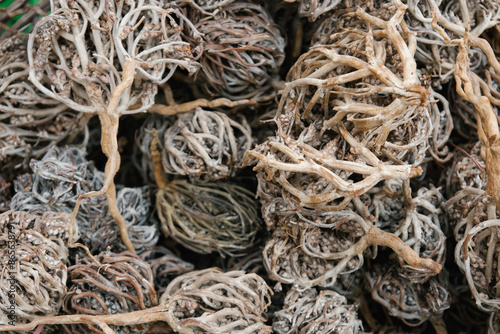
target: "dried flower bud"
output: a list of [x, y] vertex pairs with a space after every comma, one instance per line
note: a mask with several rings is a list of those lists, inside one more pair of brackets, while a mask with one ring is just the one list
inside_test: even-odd
[[[137, 256], [126, 252], [120, 254], [105, 252], [95, 257], [96, 261], [87, 257], [77, 258], [76, 263], [68, 269], [71, 278], [69, 290], [64, 299], [64, 310], [70, 314], [91, 314], [95, 315], [110, 314], [117, 314], [150, 308], [159, 305], [155, 289], [153, 276], [150, 266]], [[98, 328], [90, 325], [79, 325], [74, 328], [68, 326], [64, 326], [67, 333], [73, 333], [77, 330], [83, 333], [95, 333]], [[144, 329], [135, 327], [130, 327], [122, 330], [128, 333], [141, 333]]]
[[31, 321], [41, 316], [57, 315], [62, 304], [62, 300], [66, 292], [67, 269], [65, 263], [68, 256], [68, 250], [66, 246], [67, 239], [62, 238], [55, 232], [58, 228], [51, 225], [61, 226], [61, 221], [66, 222], [66, 230], [69, 217], [62, 215], [50, 215], [38, 216], [19, 211], [8, 211], [0, 215], [0, 227], [1, 281], [3, 282], [0, 286], [0, 324], [6, 324], [12, 321], [17, 324], [24, 323]]
[[263, 315], [270, 303], [271, 290], [262, 278], [255, 274], [246, 274], [242, 271], [234, 271], [223, 273], [218, 268], [212, 268], [181, 275], [170, 283], [160, 300], [160, 304], [167, 304], [166, 320], [174, 331], [185, 334], [190, 333], [194, 334], [209, 333], [253, 333], [257, 334], [272, 333], [271, 327], [264, 325], [265, 319]]
[[310, 334], [323, 332], [326, 333], [348, 333], [352, 334], [359, 333], [362, 327], [361, 321], [357, 317], [357, 305], [348, 305], [346, 298], [331, 290], [323, 290], [319, 292], [314, 288], [301, 291], [292, 288], [287, 294], [285, 298], [283, 309], [275, 313], [273, 323], [273, 329], [275, 333], [282, 334], [288, 333], [293, 334]]
[[258, 217], [257, 204], [251, 192], [244, 188], [230, 183], [221, 184], [217, 183], [192, 184], [184, 180], [174, 180], [164, 189], [160, 189], [157, 194], [157, 209], [164, 233], [193, 251], [204, 254], [210, 253], [215, 251], [232, 256], [243, 256], [253, 244], [256, 234], [262, 226]]

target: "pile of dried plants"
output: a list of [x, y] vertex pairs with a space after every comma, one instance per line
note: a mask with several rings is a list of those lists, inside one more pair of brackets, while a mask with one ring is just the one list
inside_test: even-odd
[[0, 331], [90, 333], [296, 333], [425, 332], [432, 327], [435, 333], [474, 330], [490, 333], [499, 332], [500, 294], [500, 3], [486, 0], [292, 0], [264, 2], [253, 0], [42, 0], [0, 1], [0, 252], [2, 256], [0, 299]]

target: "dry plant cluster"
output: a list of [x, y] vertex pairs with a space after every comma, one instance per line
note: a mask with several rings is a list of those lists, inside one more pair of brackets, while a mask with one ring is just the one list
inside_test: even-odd
[[497, 0], [294, 0], [272, 1], [248, 0], [0, 0], [0, 332], [34, 333], [367, 333], [499, 333], [500, 329], [500, 4]]

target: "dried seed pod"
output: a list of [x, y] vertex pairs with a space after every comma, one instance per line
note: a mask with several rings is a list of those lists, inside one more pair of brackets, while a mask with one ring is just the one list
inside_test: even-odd
[[215, 94], [224, 96], [234, 100], [250, 98], [256, 98], [263, 95], [268, 95], [279, 69], [284, 59], [284, 53], [285, 41], [278, 26], [273, 24], [272, 18], [262, 6], [246, 2], [237, 2], [224, 7], [219, 13], [199, 18], [192, 18], [196, 23], [196, 29], [203, 35], [203, 53], [200, 59], [201, 66], [201, 73], [206, 80], [206, 90]]
[[292, 288], [287, 294], [285, 298], [283, 309], [275, 313], [273, 323], [273, 329], [275, 333], [282, 334], [288, 333], [295, 334], [310, 334], [323, 332], [326, 333], [360, 333], [362, 326], [361, 322], [357, 316], [357, 305], [348, 305], [346, 298], [331, 290], [323, 290], [319, 292], [314, 288], [302, 291]]
[[[115, 314], [147, 309], [158, 305], [158, 301], [154, 285], [154, 279], [150, 266], [136, 255], [126, 252], [118, 254], [109, 252], [98, 254], [94, 260], [87, 257], [77, 258], [76, 264], [68, 268], [71, 279], [68, 292], [64, 299], [64, 311], [70, 314], [87, 314], [92, 315]], [[77, 330], [82, 333], [94, 333], [99, 331], [98, 326], [79, 325], [74, 328], [64, 325], [65, 331], [70, 334]], [[142, 333], [144, 328], [129, 327], [120, 329], [125, 333]]]
[[241, 162], [246, 151], [252, 148], [251, 130], [245, 119], [234, 120], [223, 113], [199, 109], [193, 112], [179, 115], [175, 123], [167, 128], [162, 136], [163, 142], [162, 161], [165, 173], [170, 174], [187, 175], [194, 180], [214, 180], [227, 178], [234, 174], [237, 169], [241, 167]]
[[170, 283], [160, 300], [160, 304], [167, 304], [167, 310], [165, 316], [166, 320], [173, 330], [180, 333], [242, 333], [272, 333], [271, 327], [264, 325], [265, 319], [263, 314], [271, 302], [270, 298], [271, 290], [262, 278], [255, 274], [246, 274], [242, 271], [234, 271], [223, 273], [218, 268], [212, 268], [193, 272], [178, 277]]
[[147, 262], [151, 267], [155, 281], [155, 288], [158, 295], [162, 295], [169, 283], [176, 277], [194, 270], [194, 265], [181, 259], [171, 251], [166, 248], [160, 246], [156, 246], [151, 250], [141, 253], [141, 258]]
[[261, 226], [257, 210], [257, 203], [253, 198], [253, 194], [245, 188], [229, 183], [222, 184], [216, 183], [192, 184], [184, 180], [174, 180], [163, 189], [159, 188], [156, 198], [156, 206], [163, 231], [166, 235], [171, 237], [182, 245], [198, 253], [207, 254], [215, 251], [232, 256], [242, 256], [253, 245], [255, 237]]
[[398, 274], [397, 266], [391, 266], [387, 264], [380, 267], [374, 266], [375, 271], [367, 272], [368, 282], [370, 286], [373, 299], [384, 306], [388, 310], [390, 315], [394, 316], [402, 320], [406, 324], [410, 326], [417, 326], [433, 317], [440, 316], [450, 306], [451, 296], [441, 279], [433, 277], [423, 284], [413, 283]]
[[0, 314], [0, 324], [12, 323], [21, 324], [43, 316], [57, 315], [62, 304], [62, 300], [66, 292], [67, 269], [64, 263], [68, 259], [67, 237], [61, 236], [60, 228], [67, 230], [69, 217], [59, 214], [39, 216], [17, 211], [8, 211], [0, 215], [0, 251], [1, 255]]

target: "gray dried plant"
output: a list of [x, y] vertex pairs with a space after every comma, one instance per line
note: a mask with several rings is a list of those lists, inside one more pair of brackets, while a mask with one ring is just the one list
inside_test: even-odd
[[[441, 208], [443, 198], [439, 188], [435, 188], [432, 184], [427, 188], [423, 187], [411, 194], [412, 190], [407, 183], [399, 180], [387, 180], [383, 186], [373, 188], [367, 193], [370, 197], [369, 202], [362, 206], [358, 204], [357, 208], [362, 216], [374, 219], [378, 227], [397, 236], [417, 253], [421, 259], [431, 259], [443, 266], [446, 258], [446, 237], [443, 231], [448, 227], [445, 213]], [[432, 270], [417, 268], [407, 265], [400, 259], [399, 275], [415, 283], [423, 283], [436, 274]]]
[[68, 256], [67, 246], [69, 214], [54, 214], [34, 215], [20, 211], [8, 211], [0, 215], [0, 251], [1, 255], [0, 300], [0, 324], [6, 324], [13, 320], [9, 318], [12, 302], [14, 302], [15, 324], [23, 324], [44, 316], [53, 316], [58, 314], [66, 291], [67, 271], [66, 263]]
[[106, 195], [110, 213], [118, 225], [123, 242], [129, 251], [134, 252], [134, 247], [128, 235], [126, 224], [117, 207], [114, 179], [120, 165], [117, 137], [120, 115], [146, 112], [153, 105], [158, 85], [167, 81], [179, 66], [193, 73], [198, 68], [187, 42], [181, 40], [185, 25], [190, 26], [196, 40], [197, 32], [179, 8], [173, 5], [165, 6], [165, 2], [148, 0], [134, 1], [79, 0], [75, 1], [53, 0], [51, 4], [51, 14], [38, 21], [28, 41], [29, 76], [36, 88], [52, 99], [60, 101], [73, 110], [89, 114], [98, 114], [102, 129], [101, 147], [107, 159], [104, 183], [102, 187], [80, 196], [76, 204], [72, 218], [76, 218], [81, 202], [84, 198]]
[[161, 296], [170, 282], [177, 277], [183, 274], [193, 271], [195, 268], [193, 264], [182, 259], [172, 251], [162, 246], [156, 246], [152, 249], [141, 253], [139, 256], [151, 266], [155, 283], [155, 288], [159, 296]]
[[[439, 83], [445, 83], [453, 78], [458, 50], [456, 46], [449, 45], [438, 29], [444, 29], [448, 32], [450, 38], [463, 37], [466, 33], [479, 37], [488, 29], [497, 25], [500, 21], [500, 4], [496, 1], [469, 0], [459, 1], [426, 0], [422, 1], [415, 0], [406, 1], [408, 8], [406, 20], [411, 31], [416, 34], [418, 45], [415, 58], [425, 69], [427, 73], [439, 76]], [[478, 58], [477, 64], [483, 64], [487, 57], [477, 49], [472, 51]]]
[[[40, 317], [27, 324], [14, 326], [0, 325], [0, 331], [25, 330], [32, 330], [40, 325], [55, 323], [65, 325], [90, 325], [106, 334], [116, 333], [110, 326], [136, 326], [160, 321], [165, 322], [174, 330], [179, 333], [192, 334], [228, 332], [246, 334], [253, 333], [257, 334], [272, 333], [271, 327], [266, 325], [264, 314], [271, 301], [271, 290], [264, 280], [256, 274], [247, 274], [242, 271], [234, 271], [223, 273], [218, 268], [212, 268], [181, 275], [170, 283], [166, 291], [160, 299], [158, 306], [153, 306], [142, 310], [125, 313], [102, 315], [92, 315], [76, 314], [51, 317]], [[143, 280], [142, 285], [150, 285], [150, 281]], [[102, 271], [106, 268], [100, 268], [98, 263], [93, 264]], [[108, 265], [113, 269], [113, 263]]]
[[246, 254], [247, 250], [254, 244], [257, 232], [261, 229], [261, 224], [257, 209], [257, 203], [250, 191], [243, 187], [232, 183], [221, 184], [213, 182], [201, 184], [194, 184], [185, 180], [177, 179], [170, 182], [164, 187], [160, 187], [156, 196], [156, 207], [163, 232], [184, 246], [196, 252], [203, 254], [218, 252], [222, 255], [239, 256]]
[[[79, 196], [102, 186], [105, 177], [103, 172], [99, 171], [92, 163], [86, 160], [85, 151], [76, 147], [67, 146], [62, 148], [56, 147], [51, 148], [40, 161], [32, 160], [30, 166], [33, 172], [30, 177], [31, 181], [21, 185], [21, 180], [16, 182], [17, 191], [11, 202], [11, 208], [40, 214], [47, 211], [72, 213], [78, 200]], [[117, 194], [117, 207], [122, 214], [133, 245], [136, 250], [140, 252], [153, 247], [157, 242], [159, 235], [157, 224], [149, 218], [151, 205], [148, 187], [138, 188], [119, 187]], [[123, 251], [125, 246], [121, 242], [118, 236], [118, 230], [111, 217], [107, 203], [104, 196], [98, 196], [83, 203], [76, 218], [82, 240], [92, 252], [100, 252], [106, 250], [108, 246], [115, 251]]]
[[307, 289], [302, 291], [291, 287], [286, 296], [282, 310], [278, 311], [274, 314], [273, 325], [273, 332], [280, 334], [305, 334], [324, 333], [353, 334], [360, 333], [362, 329], [362, 324], [357, 315], [357, 306], [348, 304], [345, 297], [332, 290], [323, 290], [318, 292], [315, 288]]
[[[385, 246], [390, 248], [406, 262], [408, 270], [422, 274], [433, 275], [441, 271], [442, 265], [430, 258], [426, 258], [426, 254], [434, 257], [435, 253], [427, 254], [420, 249], [420, 243], [416, 243], [411, 239], [406, 239], [407, 244], [394, 234], [380, 229], [370, 220], [364, 218], [351, 210], [345, 210], [338, 212], [331, 212], [327, 215], [311, 215], [307, 218], [299, 215], [289, 215], [282, 220], [287, 222], [277, 227], [274, 231], [272, 238], [267, 242], [263, 252], [265, 265], [270, 278], [282, 283], [293, 284], [303, 288], [307, 288], [315, 286], [329, 287], [335, 283], [339, 276], [346, 275], [359, 269], [363, 265], [365, 252], [371, 246]], [[318, 222], [314, 222], [313, 218], [320, 218]], [[438, 255], [436, 259], [442, 260]]]

